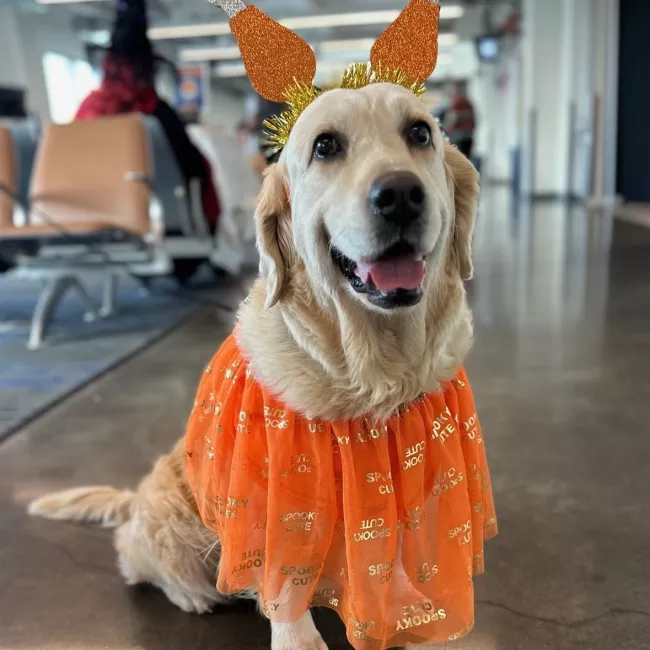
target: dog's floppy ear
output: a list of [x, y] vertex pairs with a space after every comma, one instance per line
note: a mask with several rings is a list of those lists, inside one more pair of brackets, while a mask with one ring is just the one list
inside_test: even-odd
[[475, 226], [478, 207], [479, 187], [479, 174], [471, 162], [455, 147], [446, 141], [445, 146], [445, 163], [448, 185], [453, 192], [454, 200], [454, 217], [452, 249], [452, 253], [458, 266], [462, 280], [470, 280], [473, 274], [472, 253], [472, 239]]
[[278, 302], [288, 281], [288, 271], [291, 267], [293, 250], [288, 189], [280, 163], [276, 163], [267, 169], [255, 215], [258, 248], [260, 253], [260, 274], [266, 282], [266, 308], [272, 307]]

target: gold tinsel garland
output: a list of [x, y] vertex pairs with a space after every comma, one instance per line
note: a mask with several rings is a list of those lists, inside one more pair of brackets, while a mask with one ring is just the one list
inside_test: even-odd
[[[268, 143], [278, 150], [286, 146], [291, 132], [302, 112], [321, 95], [332, 88], [319, 89], [314, 86], [295, 81], [285, 92], [284, 98], [288, 108], [281, 115], [274, 116], [264, 122], [265, 132]], [[340, 84], [336, 87], [346, 89], [359, 89], [374, 83], [392, 83], [406, 88], [418, 96], [422, 95], [426, 89], [423, 83], [413, 82], [400, 69], [380, 68], [374, 69], [370, 63], [356, 63], [346, 69]]]

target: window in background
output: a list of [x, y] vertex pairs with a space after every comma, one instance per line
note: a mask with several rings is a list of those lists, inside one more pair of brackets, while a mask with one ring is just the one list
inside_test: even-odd
[[43, 58], [44, 71], [51, 117], [55, 123], [67, 123], [72, 121], [79, 106], [85, 97], [99, 86], [99, 77], [87, 61], [73, 59], [56, 53], [46, 53]]

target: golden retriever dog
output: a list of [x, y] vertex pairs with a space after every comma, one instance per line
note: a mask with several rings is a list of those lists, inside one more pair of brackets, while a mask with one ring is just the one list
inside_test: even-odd
[[[268, 169], [255, 217], [260, 255], [260, 276], [238, 316], [238, 340], [256, 377], [294, 409], [312, 418], [345, 419], [371, 413], [379, 419], [452, 378], [472, 345], [472, 325], [463, 282], [472, 275], [471, 245], [478, 200], [478, 174], [468, 160], [447, 142], [422, 101], [398, 85], [379, 83], [357, 90], [331, 90], [314, 101], [299, 118], [277, 164]], [[161, 588], [172, 602], [187, 612], [203, 613], [228, 600], [215, 589], [222, 540], [204, 526], [184, 473], [185, 456], [182, 439], [169, 455], [162, 457], [134, 493], [103, 487], [80, 488], [39, 498], [28, 507], [31, 514], [52, 519], [94, 522], [114, 528], [119, 569], [128, 584], [148, 582]], [[310, 650], [326, 648], [308, 611], [294, 624], [272, 624], [272, 650]]]

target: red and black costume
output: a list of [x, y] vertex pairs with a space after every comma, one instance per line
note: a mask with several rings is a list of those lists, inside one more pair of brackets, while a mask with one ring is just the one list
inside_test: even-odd
[[204, 212], [212, 229], [215, 230], [220, 211], [220, 203], [213, 179], [211, 165], [191, 141], [181, 120], [174, 109], [160, 98], [155, 88], [155, 58], [147, 33], [147, 17], [145, 0], [119, 0], [111, 44], [103, 65], [103, 78], [100, 88], [89, 95], [82, 103], [77, 112], [76, 119], [86, 119], [134, 112], [155, 116], [163, 128], [188, 186], [192, 179], [198, 178], [201, 184]]

